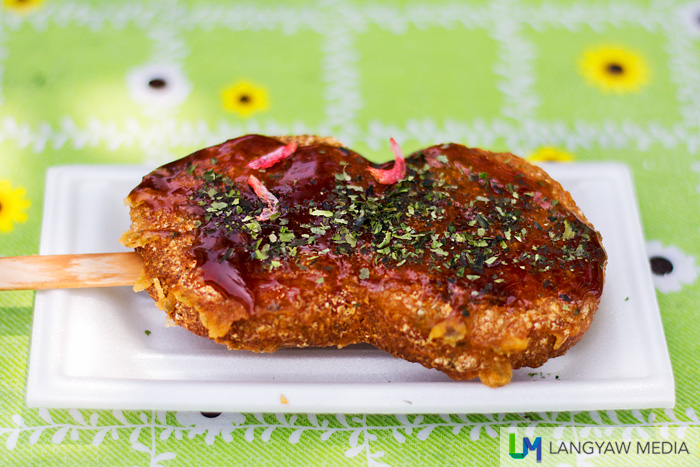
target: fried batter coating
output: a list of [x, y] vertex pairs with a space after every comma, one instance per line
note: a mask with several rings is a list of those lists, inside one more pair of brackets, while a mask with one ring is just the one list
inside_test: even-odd
[[565, 190], [544, 171], [509, 153], [495, 153], [453, 144], [435, 145], [406, 157], [406, 170], [384, 185], [372, 175], [392, 169], [394, 161], [368, 170], [369, 162], [333, 139], [310, 136], [268, 137], [250, 134], [197, 152], [153, 171], [127, 196], [133, 225], [122, 237], [122, 243], [137, 250], [145, 262], [143, 286], [175, 324], [233, 348], [269, 353], [282, 347], [343, 346], [366, 341], [398, 357], [440, 370], [458, 381], [476, 378], [494, 388], [510, 382], [513, 368], [538, 366], [570, 349], [589, 328], [601, 296], [607, 258], [600, 237]]

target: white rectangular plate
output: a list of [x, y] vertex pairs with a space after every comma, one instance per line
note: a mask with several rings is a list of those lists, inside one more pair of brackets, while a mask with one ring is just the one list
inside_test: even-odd
[[[411, 413], [454, 413], [548, 411], [673, 407], [675, 400], [673, 376], [649, 268], [633, 187], [627, 167], [614, 163], [550, 165], [544, 167], [569, 190], [590, 221], [602, 233], [609, 259], [607, 279], [600, 307], [588, 334], [566, 355], [549, 361], [543, 368], [516, 370], [512, 384], [494, 390], [475, 381], [454, 382], [440, 372], [394, 358], [368, 345], [359, 345], [341, 349], [291, 349], [268, 354], [232, 351], [177, 327], [165, 327], [165, 316], [145, 293], [135, 294], [129, 287], [39, 291], [36, 296], [27, 392], [28, 406], [53, 407], [220, 411]], [[131, 224], [123, 199], [151, 168], [128, 166], [65, 166], [48, 171], [40, 254], [84, 253], [126, 251], [116, 240]]]

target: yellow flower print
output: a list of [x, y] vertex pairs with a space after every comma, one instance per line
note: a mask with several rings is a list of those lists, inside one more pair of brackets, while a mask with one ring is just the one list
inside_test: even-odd
[[244, 117], [248, 117], [257, 112], [263, 112], [268, 110], [268, 95], [265, 88], [249, 82], [241, 81], [225, 89], [222, 94], [223, 106], [228, 111], [237, 113]]
[[571, 162], [574, 160], [574, 156], [570, 153], [553, 147], [542, 147], [528, 157], [527, 160], [531, 162]]
[[599, 88], [603, 91], [621, 94], [637, 92], [648, 83], [649, 71], [644, 57], [631, 50], [616, 46], [601, 46], [586, 50], [579, 61], [580, 72], [590, 84]]
[[28, 12], [41, 6], [44, 0], [3, 0], [3, 6], [7, 9], [22, 13]]
[[28, 217], [25, 211], [29, 208], [31, 204], [29, 200], [24, 199], [25, 191], [23, 188], [12, 189], [10, 182], [7, 180], [0, 180], [0, 232], [7, 233], [13, 231], [15, 222], [21, 223], [26, 222]]

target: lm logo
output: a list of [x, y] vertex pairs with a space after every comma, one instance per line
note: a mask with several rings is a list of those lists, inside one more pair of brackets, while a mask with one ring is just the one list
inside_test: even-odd
[[509, 437], [509, 454], [511, 458], [516, 459], [522, 459], [526, 457], [530, 451], [536, 451], [536, 459], [537, 463], [542, 463], [542, 446], [541, 437], [536, 437], [533, 444], [527, 437], [523, 437], [523, 446], [521, 454], [515, 451], [515, 434], [510, 432]]

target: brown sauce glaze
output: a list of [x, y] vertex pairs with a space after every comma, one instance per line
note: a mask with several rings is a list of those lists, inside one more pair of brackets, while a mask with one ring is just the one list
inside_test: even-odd
[[[198, 152], [153, 171], [130, 195], [133, 200], [150, 203], [154, 210], [178, 210], [197, 219], [196, 240], [189, 254], [196, 259], [204, 281], [225, 296], [242, 302], [251, 314], [256, 311], [256, 296], [274, 286], [292, 290], [307, 282], [342, 287], [345, 280], [358, 280], [370, 293], [419, 282], [427, 294], [439, 295], [466, 317], [475, 302], [525, 306], [539, 298], [543, 290], [552, 287], [577, 314], [577, 304], [585, 294], [601, 296], [606, 256], [599, 234], [555, 199], [553, 184], [525, 177], [518, 170], [494, 160], [486, 152], [452, 144], [431, 147], [407, 157], [408, 177], [395, 185], [380, 185], [366, 170], [370, 163], [350, 150], [323, 144], [301, 147], [288, 158], [265, 170], [250, 170], [245, 164], [284, 145], [275, 139], [250, 134]], [[279, 214], [267, 221], [255, 220], [265, 206], [246, 182], [254, 174], [279, 200]]]

